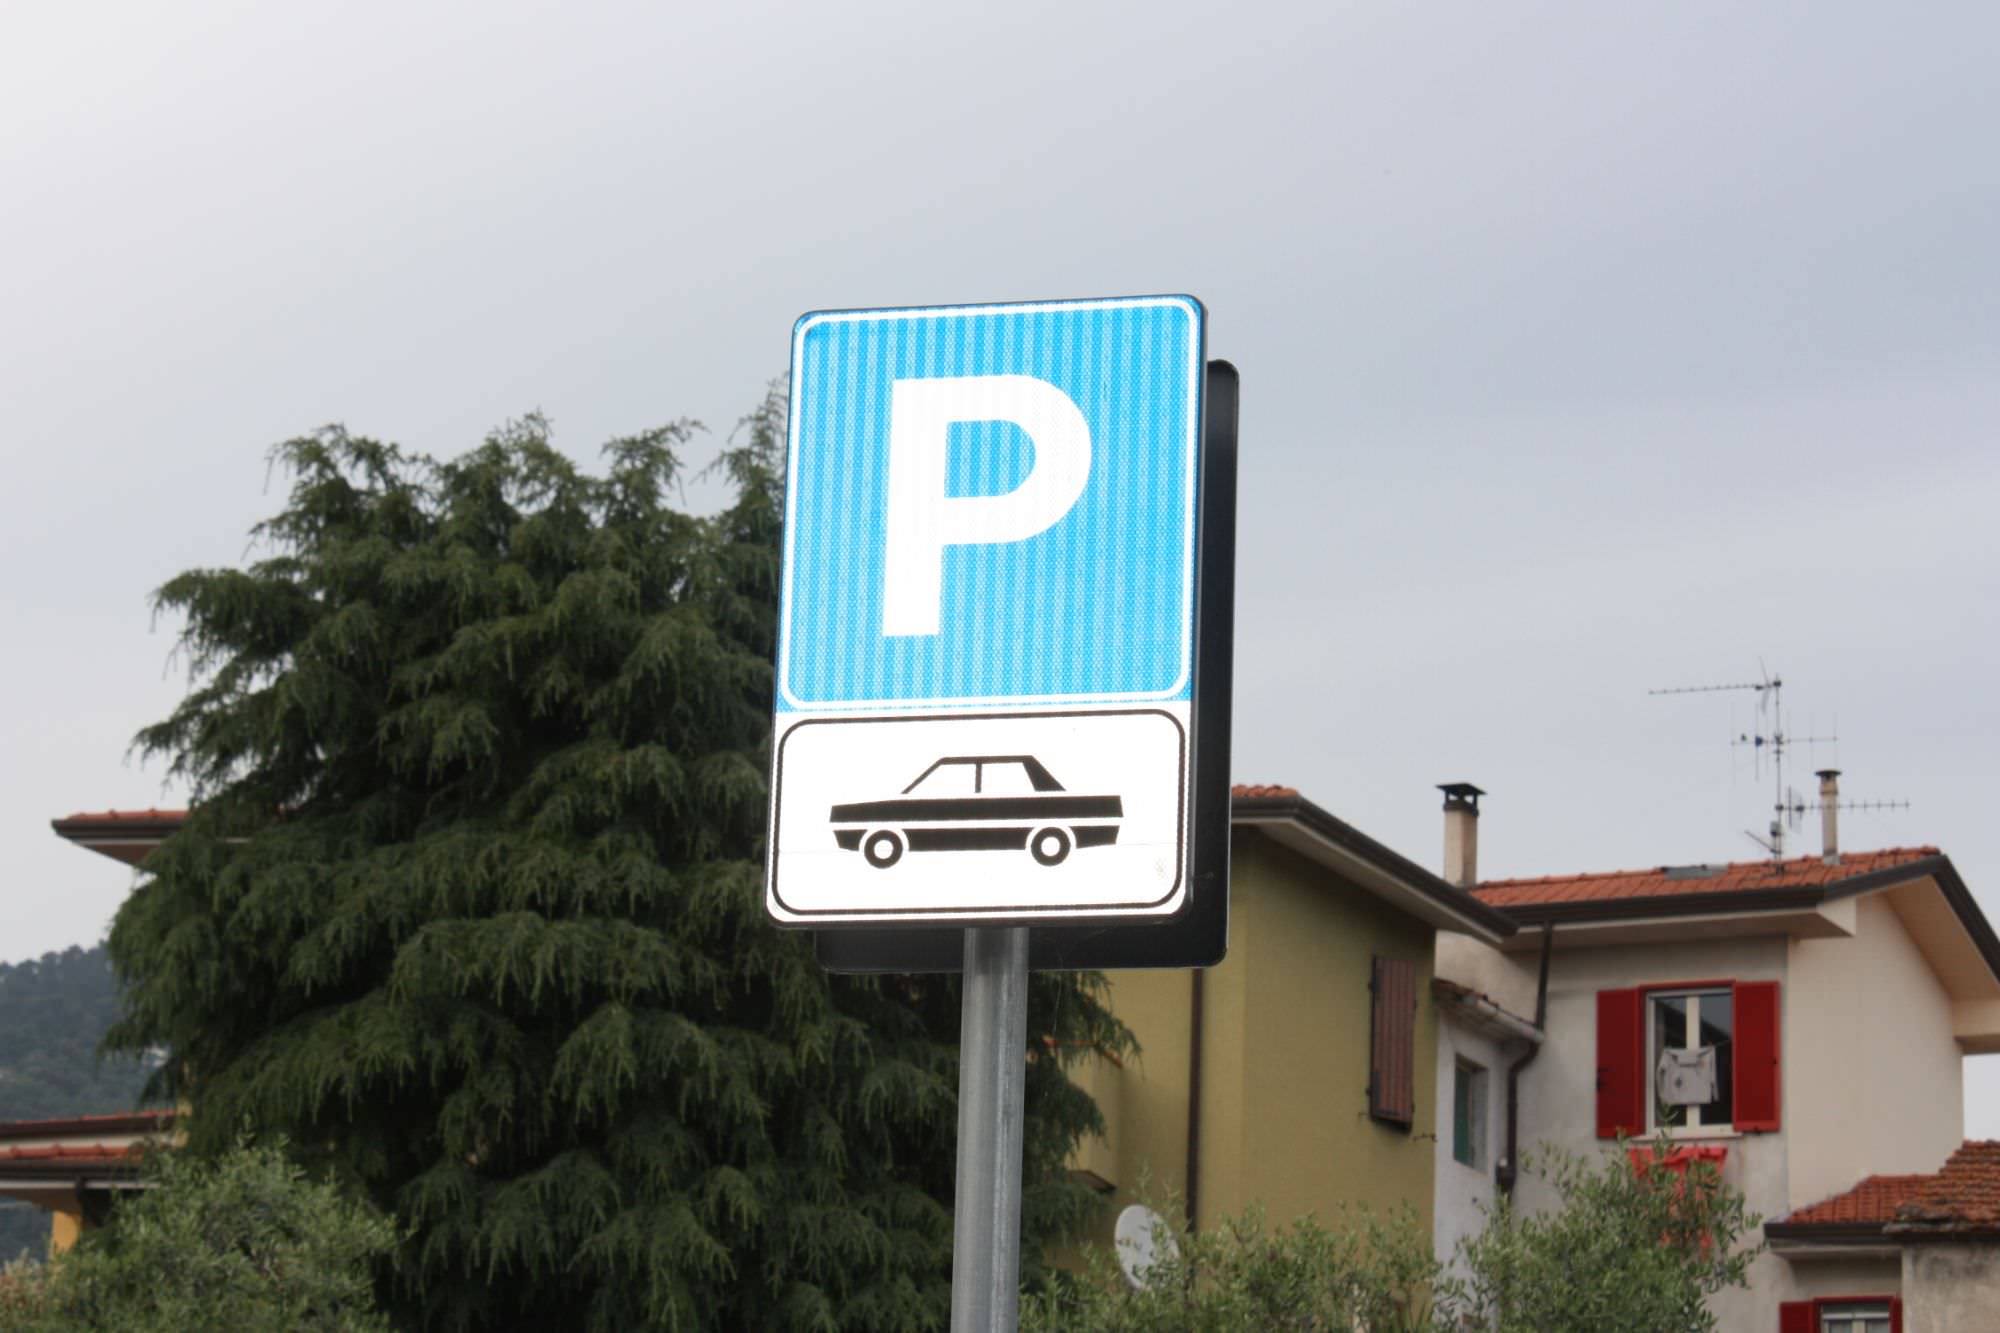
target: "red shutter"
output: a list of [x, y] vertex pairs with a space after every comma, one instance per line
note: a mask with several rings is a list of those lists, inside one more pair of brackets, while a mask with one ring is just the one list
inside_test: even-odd
[[1408, 1128], [1414, 1119], [1414, 1086], [1416, 990], [1416, 964], [1406, 960], [1377, 957], [1373, 959], [1369, 1108], [1371, 1117]]
[[1780, 1015], [1778, 982], [1743, 982], [1734, 986], [1734, 1128], [1745, 1133], [1777, 1131], [1780, 1120]]
[[1891, 1297], [1888, 1302], [1890, 1317], [1890, 1333], [1903, 1333], [1903, 1316], [1902, 1303], [1899, 1298]]
[[1780, 1303], [1778, 1333], [1818, 1333], [1813, 1303], [1809, 1301]]
[[1597, 1136], [1601, 1138], [1638, 1137], [1645, 1133], [1647, 1080], [1643, 1077], [1644, 1051], [1644, 1001], [1639, 989], [1600, 991], [1597, 996]]

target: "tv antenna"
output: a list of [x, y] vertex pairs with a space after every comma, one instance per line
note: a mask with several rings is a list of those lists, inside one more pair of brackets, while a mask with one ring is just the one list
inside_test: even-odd
[[[1732, 727], [1731, 746], [1751, 750], [1754, 770], [1760, 777], [1764, 756], [1769, 754], [1774, 780], [1773, 817], [1768, 824], [1768, 836], [1746, 830], [1746, 835], [1767, 851], [1775, 862], [1783, 860], [1787, 830], [1797, 831], [1807, 810], [1822, 809], [1821, 805], [1809, 803], [1787, 783], [1788, 753], [1792, 746], [1838, 743], [1838, 736], [1796, 735], [1789, 731], [1782, 704], [1783, 678], [1766, 670], [1760, 660], [1760, 680], [1649, 690], [1650, 696], [1751, 691], [1757, 694], [1757, 718], [1749, 731], [1737, 732]], [[1852, 808], [1838, 803], [1835, 808]]]

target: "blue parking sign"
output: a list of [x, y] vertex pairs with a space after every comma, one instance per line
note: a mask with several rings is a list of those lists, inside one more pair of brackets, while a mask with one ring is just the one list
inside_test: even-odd
[[921, 921], [1164, 914], [1178, 907], [1185, 847], [1189, 710], [1193, 694], [1197, 503], [1205, 356], [1203, 307], [1188, 296], [808, 314], [795, 326], [778, 669], [769, 905], [782, 922]]
[[1196, 465], [1203, 361], [1202, 310], [1190, 297], [807, 315], [795, 330], [779, 707], [783, 710], [1070, 700], [1187, 698], [1191, 655]]

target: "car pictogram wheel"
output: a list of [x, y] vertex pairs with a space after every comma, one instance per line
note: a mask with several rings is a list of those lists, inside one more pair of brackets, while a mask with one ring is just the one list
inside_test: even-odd
[[1069, 834], [1061, 828], [1045, 827], [1032, 832], [1028, 841], [1029, 850], [1036, 861], [1043, 866], [1053, 866], [1062, 862], [1071, 850], [1072, 840]]
[[862, 848], [865, 859], [874, 867], [884, 869], [891, 867], [899, 861], [905, 849], [904, 837], [892, 830], [879, 829], [869, 832], [863, 841]]

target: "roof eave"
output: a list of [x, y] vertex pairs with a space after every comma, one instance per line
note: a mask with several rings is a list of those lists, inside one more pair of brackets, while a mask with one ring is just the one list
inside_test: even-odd
[[1962, 1227], [1905, 1224], [1890, 1222], [1849, 1222], [1803, 1223], [1772, 1221], [1762, 1227], [1766, 1237], [1779, 1253], [1796, 1245], [1852, 1247], [1937, 1243], [1992, 1243], [2000, 1240], [2000, 1227], [1988, 1225], [1970, 1225]]
[[1771, 913], [1792, 910], [1813, 910], [1825, 903], [1928, 878], [1937, 885], [1996, 981], [2000, 983], [2000, 939], [1947, 856], [1940, 853], [1821, 885], [1516, 904], [1494, 908], [1525, 928], [1551, 923], [1560, 931], [1565, 926], [1678, 917]]
[[116, 819], [76, 817], [52, 819], [49, 825], [57, 836], [78, 846], [128, 865], [137, 866], [168, 837], [179, 830], [185, 821], [183, 813]]
[[1235, 796], [1231, 809], [1234, 826], [1255, 828], [1289, 824], [1307, 835], [1306, 854], [1336, 872], [1344, 870], [1342, 859], [1352, 859], [1401, 888], [1411, 901], [1397, 904], [1440, 929], [1466, 934], [1494, 946], [1514, 934], [1519, 927], [1507, 915], [1481, 902], [1366, 835], [1299, 794], [1278, 796]]

